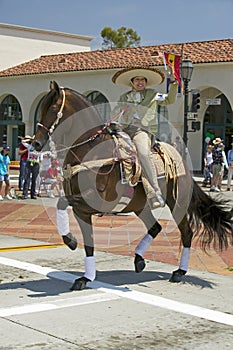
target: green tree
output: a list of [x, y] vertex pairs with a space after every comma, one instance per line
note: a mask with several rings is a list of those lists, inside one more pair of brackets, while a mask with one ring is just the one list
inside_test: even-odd
[[137, 34], [134, 30], [130, 28], [122, 27], [116, 30], [111, 29], [113, 28], [107, 27], [106, 27], [101, 31], [101, 35], [103, 39], [102, 48], [105, 49], [112, 49], [117, 48], [132, 47], [139, 46], [141, 38]]

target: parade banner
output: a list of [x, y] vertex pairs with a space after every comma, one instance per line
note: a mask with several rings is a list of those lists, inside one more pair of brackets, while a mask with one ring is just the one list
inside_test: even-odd
[[180, 68], [181, 56], [179, 55], [172, 54], [167, 52], [163, 52], [165, 69], [167, 70], [167, 66], [169, 66], [173, 69], [174, 75], [178, 83], [182, 90], [182, 83], [180, 75]]

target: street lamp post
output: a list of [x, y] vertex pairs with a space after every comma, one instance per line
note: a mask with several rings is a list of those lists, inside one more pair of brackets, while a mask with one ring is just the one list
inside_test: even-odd
[[187, 152], [188, 135], [187, 137], [188, 130], [188, 109], [189, 103], [188, 99], [189, 87], [189, 83], [191, 79], [193, 68], [192, 61], [187, 58], [183, 60], [181, 64], [181, 74], [184, 85], [184, 121], [183, 140], [185, 148], [184, 152], [184, 156], [186, 159]]

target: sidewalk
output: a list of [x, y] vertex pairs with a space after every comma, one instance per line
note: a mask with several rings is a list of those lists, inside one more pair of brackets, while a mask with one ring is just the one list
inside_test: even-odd
[[[45, 244], [63, 244], [62, 240], [57, 232], [56, 225], [56, 205], [57, 199], [42, 198], [35, 200], [29, 199], [25, 201], [16, 199], [9, 201], [5, 200], [0, 203], [0, 235], [31, 239], [35, 240], [35, 245], [42, 242]], [[120, 216], [105, 216], [101, 217], [93, 216], [95, 246], [96, 250], [129, 256], [134, 256], [134, 249], [146, 232], [144, 224], [134, 215], [124, 215]], [[167, 208], [157, 210], [158, 215], [158, 219], [163, 229], [154, 241], [144, 258], [174, 265], [174, 269], [179, 265], [180, 253], [180, 234], [178, 229], [171, 216], [170, 212]], [[202, 252], [195, 240], [192, 246], [190, 263], [189, 267], [198, 270], [212, 272], [224, 275], [233, 276], [233, 272], [229, 268], [233, 268], [233, 246], [226, 251], [221, 252], [211, 249], [208, 255]], [[79, 247], [83, 247], [83, 242], [79, 227], [70, 209], [70, 230], [78, 237]], [[224, 195], [233, 197], [233, 192], [226, 192]], [[4, 251], [4, 247], [0, 246], [0, 250]], [[15, 247], [7, 247], [7, 249], [12, 249]]]

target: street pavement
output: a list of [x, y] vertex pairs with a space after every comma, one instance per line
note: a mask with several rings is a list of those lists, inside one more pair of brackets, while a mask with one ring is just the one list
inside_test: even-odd
[[[65, 350], [69, 349], [92, 350], [151, 350], [190, 349], [207, 350], [231, 349], [233, 342], [233, 306], [232, 302], [233, 288], [233, 247], [222, 253], [211, 248], [209, 255], [203, 253], [197, 244], [193, 245], [191, 252], [190, 269], [180, 284], [169, 283], [171, 272], [178, 267], [180, 255], [180, 235], [167, 208], [155, 211], [164, 229], [154, 241], [146, 256], [146, 268], [141, 274], [134, 273], [133, 258], [135, 247], [146, 231], [143, 225], [133, 214], [116, 217], [95, 217], [93, 221], [95, 234], [97, 276], [95, 281], [89, 284], [87, 289], [82, 291], [69, 291], [75, 279], [84, 273], [84, 255], [82, 239], [78, 226], [70, 210], [70, 221], [71, 231], [77, 236], [79, 244], [77, 251], [70, 251], [62, 242], [56, 230], [56, 200], [43, 197], [36, 200], [20, 200], [4, 201], [0, 203], [0, 263], [1, 267], [0, 282], [0, 350]], [[233, 203], [232, 192], [224, 192], [220, 195], [226, 196]]]
[[[0, 202], [0, 234], [3, 235], [34, 239], [36, 244], [41, 241], [48, 244], [62, 244], [62, 238], [57, 234], [56, 221], [56, 208], [57, 198], [53, 199], [48, 198], [44, 195], [40, 198], [33, 200], [29, 199], [25, 200], [16, 200]], [[134, 215], [122, 215], [120, 216], [113, 216], [93, 217], [95, 248], [99, 251], [109, 252], [121, 255], [134, 256], [134, 249], [146, 232], [145, 225]], [[152, 260], [171, 264], [177, 267], [179, 263], [181, 250], [180, 233], [173, 219], [168, 206], [164, 208], [155, 210], [154, 212], [163, 229], [152, 243], [145, 256], [145, 258]], [[232, 276], [233, 258], [233, 247], [230, 247], [226, 250], [220, 251], [212, 247], [207, 255], [201, 250], [198, 243], [194, 240], [191, 251], [190, 268]], [[72, 214], [71, 210], [69, 210], [71, 232], [76, 235], [79, 243], [79, 247], [83, 248], [83, 239], [78, 225]], [[233, 192], [226, 192], [225, 182], [221, 193], [210, 193], [208, 188], [204, 188], [205, 192], [214, 197], [221, 196], [230, 201], [230, 205], [233, 205]], [[201, 178], [195, 178], [196, 181], [201, 182]]]
[[[138, 350], [147, 349], [166, 350], [174, 349], [223, 350], [232, 348], [233, 340], [233, 311], [232, 296], [233, 290], [232, 277], [191, 269], [182, 282], [178, 284], [167, 282], [173, 267], [169, 264], [148, 260], [146, 270], [139, 274], [134, 273], [132, 257], [96, 251], [97, 279], [89, 284], [87, 289], [82, 291], [70, 291], [71, 284], [84, 272], [83, 250], [79, 248], [73, 253], [66, 246], [44, 246], [43, 242], [39, 242], [38, 246], [33, 248], [36, 241], [8, 236], [1, 236], [2, 244], [9, 249], [0, 253], [1, 274], [0, 293], [0, 350], [12, 350], [65, 350], [69, 349], [92, 350]], [[9, 247], [19, 247], [14, 249]]]

